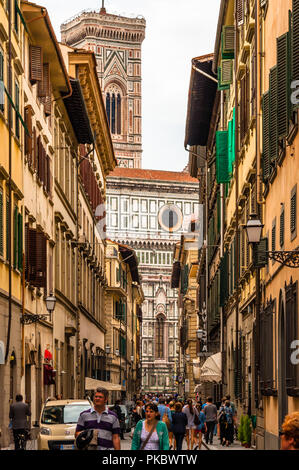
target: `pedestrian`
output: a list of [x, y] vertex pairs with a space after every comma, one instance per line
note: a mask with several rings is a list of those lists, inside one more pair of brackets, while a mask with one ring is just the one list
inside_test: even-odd
[[234, 440], [234, 435], [238, 436], [237, 435], [237, 415], [236, 408], [234, 402], [231, 401], [231, 398], [229, 394], [227, 395], [226, 396], [226, 400], [230, 401], [230, 407], [232, 408], [233, 416], [233, 438]]
[[168, 432], [166, 424], [162, 421], [160, 421], [160, 417], [158, 407], [155, 403], [147, 403], [145, 410], [146, 418], [143, 420], [141, 420], [137, 423], [133, 437], [132, 443], [131, 450], [169, 450], [169, 443]]
[[173, 421], [172, 422], [172, 431], [175, 438], [176, 446], [176, 450], [178, 451], [182, 450], [182, 446], [184, 437], [186, 432], [186, 427], [188, 423], [188, 419], [186, 413], [182, 413], [182, 405], [180, 402], [176, 402], [174, 406], [174, 410], [175, 410], [172, 416]]
[[219, 433], [220, 441], [221, 445], [225, 445], [225, 441], [226, 421], [226, 415], [224, 411], [225, 404], [226, 400], [225, 396], [223, 399], [222, 397], [221, 405], [219, 409], [218, 419], [219, 427]]
[[[169, 430], [169, 435], [170, 451], [173, 447], [175, 451], [176, 450], [176, 446], [173, 434], [172, 425], [171, 423], [171, 427]], [[174, 401], [170, 401], [169, 403], [169, 407], [171, 414], [171, 421], [173, 420], [173, 416], [175, 412], [175, 403]]]
[[281, 441], [281, 445], [280, 450], [299, 450], [299, 412], [296, 411], [286, 416], [282, 425], [282, 429], [279, 433]]
[[116, 414], [120, 424], [120, 438], [121, 440], [125, 440], [124, 435], [125, 427], [125, 418], [124, 414], [123, 414], [120, 406], [121, 402], [120, 400], [116, 400], [114, 407], [112, 409]]
[[219, 413], [219, 421], [222, 421], [223, 424], [224, 438], [222, 438], [221, 444], [224, 445], [228, 446], [232, 444], [233, 442], [234, 429], [233, 416], [233, 411], [229, 400], [225, 400], [225, 405], [220, 408]]
[[188, 421], [186, 428], [186, 435], [187, 447], [189, 451], [190, 449], [190, 432], [191, 434], [191, 450], [193, 450], [193, 448], [195, 440], [195, 431], [198, 424], [199, 423], [195, 422], [197, 416], [197, 421], [198, 419], [198, 412], [196, 408], [193, 405], [192, 399], [188, 399], [187, 403], [183, 408], [183, 412], [186, 414]]
[[159, 400], [158, 410], [160, 415], [160, 420], [164, 421], [167, 426], [168, 430], [172, 429], [171, 428], [172, 418], [170, 409], [165, 405], [165, 399], [164, 397], [160, 397]]
[[95, 391], [93, 401], [93, 406], [89, 409], [82, 412], [79, 417], [75, 433], [76, 439], [83, 431], [92, 430], [96, 431], [97, 437], [97, 450], [120, 450], [120, 425], [116, 413], [108, 409], [107, 403], [108, 397], [108, 390], [99, 387]]
[[196, 408], [198, 412], [199, 423], [196, 428], [195, 433], [195, 437], [199, 438], [198, 439], [198, 443], [194, 448], [194, 450], [198, 449], [199, 451], [201, 448], [202, 440], [202, 436], [205, 432], [206, 427], [205, 423], [206, 419], [204, 412], [201, 409], [202, 405], [201, 403], [197, 403], [196, 406]]
[[10, 406], [9, 417], [11, 421], [11, 425], [12, 427], [15, 446], [15, 450], [25, 450], [26, 447], [20, 448], [20, 435], [25, 435], [25, 437], [29, 427], [28, 419], [31, 415], [29, 405], [23, 402], [23, 397], [21, 394], [17, 394], [15, 398], [16, 402]]
[[213, 400], [212, 397], [209, 397], [203, 409], [206, 419], [206, 429], [205, 440], [207, 444], [213, 444], [213, 434], [215, 425], [217, 421], [217, 408], [215, 404], [213, 404]]

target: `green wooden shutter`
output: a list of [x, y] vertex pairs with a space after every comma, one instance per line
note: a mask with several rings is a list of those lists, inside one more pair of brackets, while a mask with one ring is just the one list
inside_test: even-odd
[[216, 134], [216, 173], [217, 183], [225, 183], [230, 181], [229, 163], [228, 156], [228, 131], [217, 131]]
[[226, 60], [221, 60], [220, 80], [220, 84], [221, 86], [225, 85], [229, 85], [233, 83], [233, 60], [231, 59], [224, 59]]
[[17, 268], [18, 264], [18, 209], [16, 205], [14, 209], [13, 228], [13, 237], [14, 243], [13, 248], [14, 246], [13, 253], [13, 265], [15, 269]]
[[1, 187], [0, 188], [0, 255], [3, 256], [4, 245], [3, 232], [3, 195], [3, 191]]
[[288, 32], [278, 38], [277, 39], [277, 105], [278, 115], [277, 117], [278, 121], [277, 125], [278, 127], [278, 137], [283, 138], [287, 136], [288, 132], [289, 117], [290, 101], [290, 53], [289, 34]]
[[6, 258], [8, 261], [9, 257], [9, 248], [11, 241], [11, 239], [9, 229], [10, 214], [9, 207], [9, 199], [7, 196], [6, 201]]
[[223, 26], [222, 31], [221, 39], [222, 53], [222, 59], [233, 59], [234, 57], [235, 37], [234, 26], [226, 25], [227, 26]]
[[220, 266], [220, 300], [219, 304], [222, 308], [223, 307], [228, 297], [228, 280], [229, 282], [228, 275], [228, 263], [229, 259], [228, 254], [229, 253], [225, 252], [223, 258], [221, 259]]
[[263, 138], [263, 160], [262, 164], [263, 174], [263, 181], [267, 183], [270, 173], [270, 128], [269, 124], [270, 114], [270, 93], [266, 92], [262, 98], [262, 110], [263, 114], [262, 118]]
[[270, 162], [274, 161], [277, 157], [278, 151], [278, 143], [277, 120], [277, 111], [278, 113], [277, 106], [277, 65], [270, 70], [269, 93], [270, 93], [269, 98], [269, 124], [270, 130], [269, 128], [270, 133], [269, 140], [269, 152]]
[[225, 85], [221, 83], [221, 67], [218, 67], [218, 91], [226, 90], [230, 88], [230, 85], [229, 84]]
[[18, 216], [18, 269], [21, 271], [23, 268], [23, 217], [21, 213], [19, 213]]

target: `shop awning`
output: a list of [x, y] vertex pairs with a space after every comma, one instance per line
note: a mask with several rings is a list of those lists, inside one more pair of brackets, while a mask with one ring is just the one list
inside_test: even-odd
[[210, 356], [204, 363], [200, 371], [200, 382], [214, 382], [218, 383], [221, 382], [221, 354], [220, 352]]
[[118, 384], [114, 384], [109, 382], [106, 382], [91, 378], [87, 377], [85, 379], [85, 391], [93, 391], [98, 387], [104, 388], [109, 391], [126, 391], [125, 387]]

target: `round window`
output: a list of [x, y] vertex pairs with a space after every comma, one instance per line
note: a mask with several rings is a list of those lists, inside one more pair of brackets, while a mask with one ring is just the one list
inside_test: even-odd
[[160, 210], [158, 216], [158, 220], [160, 225], [162, 229], [168, 232], [175, 232], [179, 230], [182, 226], [182, 223], [183, 219], [181, 211], [177, 206], [173, 205], [164, 205]]

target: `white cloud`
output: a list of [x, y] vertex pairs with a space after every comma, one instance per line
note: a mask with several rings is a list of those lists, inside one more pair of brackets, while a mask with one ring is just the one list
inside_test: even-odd
[[[145, 40], [143, 46], [143, 168], [179, 171], [183, 169], [187, 162], [188, 156], [184, 149], [184, 139], [188, 92], [191, 69], [191, 58], [213, 52], [219, 10], [220, 0], [183, 0], [105, 0], [105, 7], [109, 13], [133, 16], [141, 15], [145, 17], [147, 23]], [[61, 2], [61, 0], [40, 0], [39, 4], [47, 8], [59, 41], [60, 39], [60, 24], [82, 11], [82, 1]], [[84, 3], [85, 8], [98, 10], [101, 6], [101, 0], [95, 1], [89, 0]]]

